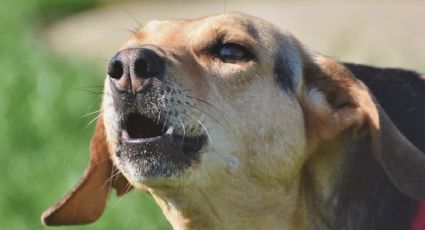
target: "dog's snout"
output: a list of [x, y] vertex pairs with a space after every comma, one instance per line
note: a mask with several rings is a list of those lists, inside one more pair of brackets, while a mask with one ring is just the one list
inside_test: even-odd
[[109, 77], [114, 81], [116, 88], [120, 91], [136, 93], [140, 92], [146, 89], [150, 86], [152, 77], [162, 80], [163, 74], [165, 67], [163, 58], [154, 50], [147, 48], [131, 48], [129, 49], [125, 49], [117, 53], [110, 62], [108, 72]]

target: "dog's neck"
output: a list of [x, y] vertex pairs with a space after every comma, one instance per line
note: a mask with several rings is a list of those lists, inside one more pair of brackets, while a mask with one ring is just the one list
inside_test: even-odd
[[181, 186], [177, 189], [160, 189], [149, 190], [174, 229], [219, 229], [223, 226], [230, 229], [331, 229], [337, 217], [338, 203], [334, 199], [341, 196], [338, 186], [340, 170], [349, 157], [352, 157], [353, 151], [349, 150], [345, 151], [342, 144], [343, 140], [339, 140], [323, 145], [315, 151], [310, 159], [291, 181], [285, 180], [273, 183], [264, 178], [251, 178], [247, 174], [231, 175], [238, 179], [230, 181], [224, 180], [212, 187], [205, 188]]
[[302, 201], [299, 196], [299, 180], [294, 180], [292, 186], [280, 186], [243, 182], [243, 186], [235, 181], [230, 186], [229, 184], [207, 189], [193, 188], [181, 188], [177, 191], [164, 193], [155, 191], [150, 191], [174, 229], [219, 229], [224, 226], [228, 229], [303, 229]]
[[[398, 192], [388, 179], [380, 166], [368, 150], [368, 142], [360, 143], [349, 138], [347, 141], [339, 139], [334, 142], [325, 144], [318, 149], [306, 163], [299, 175], [289, 183], [264, 183], [260, 180], [251, 178], [245, 175], [239, 175], [238, 180], [225, 180], [213, 187], [203, 188], [182, 186], [177, 189], [149, 191], [153, 196], [172, 225], [174, 229], [219, 229], [224, 226], [228, 229], [408, 229], [414, 209], [415, 202]], [[394, 210], [400, 209], [403, 213], [379, 211], [379, 206]], [[359, 146], [356, 150], [346, 146]]]

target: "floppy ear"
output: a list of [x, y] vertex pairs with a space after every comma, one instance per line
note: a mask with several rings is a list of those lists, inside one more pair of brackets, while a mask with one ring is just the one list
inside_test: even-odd
[[387, 115], [369, 92], [366, 86], [341, 64], [333, 59], [321, 56], [315, 56], [313, 60], [305, 62], [305, 89], [302, 97], [303, 107], [308, 114], [306, 121], [309, 139], [313, 140], [311, 146], [322, 140], [330, 139], [345, 131], [358, 132], [367, 128], [370, 133], [371, 140], [370, 145], [371, 151], [379, 162], [394, 185], [403, 193], [415, 199], [425, 199], [425, 155], [408, 140], [395, 126]]
[[[400, 191], [413, 198], [420, 200], [425, 200], [425, 155], [408, 140], [394, 125], [382, 109], [378, 105], [379, 109], [379, 126], [373, 130], [375, 133], [372, 139], [372, 149], [376, 154], [378, 159], [384, 168], [391, 181], [395, 184]], [[376, 120], [370, 122], [377, 124]]]
[[131, 185], [127, 181], [120, 173], [116, 176], [112, 174], [117, 173], [110, 159], [104, 130], [103, 117], [104, 116], [100, 115], [97, 124], [94, 135], [93, 135], [90, 148], [91, 156], [90, 162], [81, 180], [63, 199], [42, 214], [42, 222], [46, 225], [74, 225], [91, 223], [97, 220], [103, 212], [112, 186], [116, 189], [118, 195], [123, 195], [131, 189]]

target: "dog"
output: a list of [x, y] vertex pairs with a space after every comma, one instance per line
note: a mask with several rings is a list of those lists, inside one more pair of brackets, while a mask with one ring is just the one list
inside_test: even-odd
[[290, 34], [261, 19], [239, 13], [227, 13], [193, 20], [152, 21], [141, 27], [111, 60], [105, 81], [101, 112], [91, 143], [91, 161], [82, 179], [69, 194], [43, 214], [42, 220], [45, 225], [70, 225], [91, 223], [98, 219], [104, 210], [107, 199], [113, 187], [120, 196], [135, 188], [148, 193], [155, 199], [174, 229], [417, 229], [425, 217], [424, 206], [420, 201], [425, 199], [425, 79], [415, 72], [397, 69], [384, 69], [340, 62], [330, 57], [312, 51]]

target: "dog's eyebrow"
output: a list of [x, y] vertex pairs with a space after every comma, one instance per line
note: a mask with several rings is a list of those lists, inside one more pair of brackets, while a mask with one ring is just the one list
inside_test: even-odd
[[253, 23], [249, 22], [247, 22], [245, 26], [246, 26], [247, 30], [247, 33], [254, 39], [258, 41], [260, 37], [259, 31], [257, 29]]
[[292, 79], [292, 77], [294, 74], [291, 68], [290, 69], [290, 64], [287, 59], [283, 57], [282, 53], [278, 53], [275, 58], [274, 67], [274, 76], [276, 81], [278, 85], [286, 91], [290, 92], [294, 92], [294, 85]]

